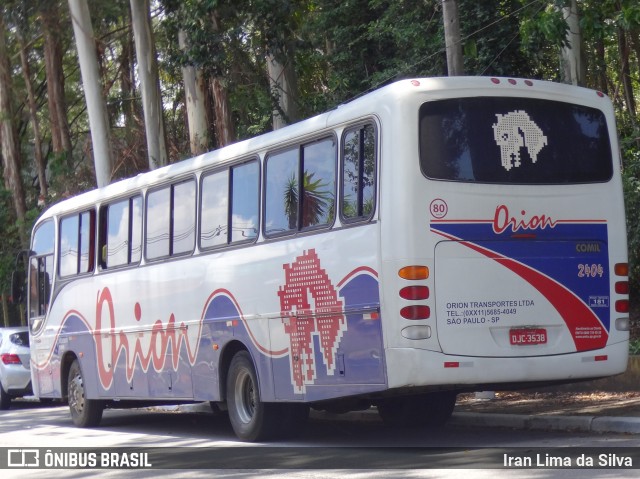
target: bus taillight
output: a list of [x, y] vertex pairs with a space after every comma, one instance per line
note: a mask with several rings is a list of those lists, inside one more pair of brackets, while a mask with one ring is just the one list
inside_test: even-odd
[[615, 292], [618, 294], [629, 294], [629, 285], [628, 281], [621, 281], [615, 283]]
[[430, 294], [428, 286], [409, 286], [402, 288], [399, 292], [400, 297], [406, 300], [423, 300], [428, 299]]
[[414, 305], [403, 307], [400, 311], [400, 315], [404, 318], [410, 320], [417, 320], [428, 319], [430, 316], [430, 307], [425, 305]]
[[629, 300], [617, 300], [615, 304], [615, 308], [616, 312], [621, 313], [627, 313], [630, 311], [629, 304]]
[[[629, 301], [628, 299], [622, 299], [615, 302], [615, 311], [618, 313], [629, 313], [630, 310]], [[617, 276], [628, 276], [629, 272], [628, 263], [617, 263], [614, 267], [614, 271]], [[629, 286], [628, 281], [620, 281], [615, 283], [615, 292], [618, 294], [629, 294]]]

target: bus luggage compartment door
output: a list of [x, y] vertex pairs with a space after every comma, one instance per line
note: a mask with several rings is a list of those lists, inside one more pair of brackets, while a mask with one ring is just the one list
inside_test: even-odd
[[597, 241], [532, 241], [445, 241], [438, 243], [435, 249], [435, 284], [437, 328], [439, 341], [445, 354], [492, 357], [508, 357], [559, 354], [598, 349], [606, 345], [610, 322], [609, 271], [606, 243]]

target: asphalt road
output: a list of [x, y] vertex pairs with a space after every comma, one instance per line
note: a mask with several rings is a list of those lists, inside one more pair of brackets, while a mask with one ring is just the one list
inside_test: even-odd
[[[69, 467], [56, 470], [42, 469], [9, 468], [0, 472], [4, 479], [15, 477], [60, 477], [69, 478], [92, 477], [198, 477], [255, 478], [259, 477], [338, 478], [374, 479], [393, 477], [474, 478], [609, 478], [637, 477], [640, 466], [640, 440], [635, 436], [610, 434], [606, 435], [552, 431], [528, 431], [486, 427], [476, 428], [458, 424], [435, 432], [410, 429], [394, 430], [374, 421], [343, 420], [337, 421], [312, 420], [298, 439], [275, 443], [251, 445], [237, 441], [226, 418], [204, 412], [188, 413], [163, 410], [106, 410], [100, 429], [78, 429], [72, 425], [67, 407], [62, 406], [50, 407], [31, 402], [16, 402], [10, 411], [0, 411], [0, 454], [38, 451], [41, 464], [47, 454], [51, 465], [55, 454], [58, 461], [69, 461], [70, 452], [78, 462], [77, 450], [85, 453], [84, 459], [93, 458], [99, 466], [101, 454], [107, 452], [145, 453], [152, 469], [125, 470], [119, 469], [76, 469]], [[617, 468], [597, 468], [601, 460], [608, 464], [622, 461]], [[533, 465], [527, 469], [518, 467], [530, 457]], [[633, 461], [633, 468], [626, 468], [626, 457]], [[584, 467], [578, 463], [581, 457], [588, 462]]]

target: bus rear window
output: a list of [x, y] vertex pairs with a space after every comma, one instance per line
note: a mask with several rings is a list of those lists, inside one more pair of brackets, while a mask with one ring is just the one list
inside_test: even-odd
[[606, 182], [611, 178], [613, 170], [610, 141], [605, 116], [600, 110], [563, 102], [526, 98], [494, 97], [475, 97], [450, 99], [424, 103], [420, 109], [420, 161], [422, 172], [431, 179], [470, 182], [516, 184], [560, 184]]

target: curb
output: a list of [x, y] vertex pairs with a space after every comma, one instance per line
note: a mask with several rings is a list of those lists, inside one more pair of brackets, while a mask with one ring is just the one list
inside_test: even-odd
[[[540, 415], [528, 415], [493, 413], [455, 412], [447, 424], [451, 426], [505, 428], [531, 430], [564, 431], [603, 433], [640, 434], [640, 418], [632, 417]], [[310, 418], [325, 421], [351, 421], [382, 422], [375, 410], [370, 410], [354, 412], [343, 414], [335, 414], [319, 411], [311, 411]]]
[[586, 416], [525, 415], [492, 413], [477, 413], [460, 412], [454, 413], [448, 424], [459, 426], [501, 427], [528, 430], [543, 430], [606, 433], [640, 434], [640, 418], [632, 417]]
[[[632, 434], [640, 434], [640, 417], [584, 416], [540, 415], [505, 414], [499, 413], [455, 412], [447, 424], [452, 426], [465, 427], [475, 427], [506, 428], [526, 430], [567, 431], [578, 432]], [[366, 410], [340, 414], [311, 410], [309, 419], [321, 421], [350, 422], [382, 422], [374, 408]], [[158, 408], [167, 411], [199, 413], [210, 413], [209, 403], [199, 403], [174, 406], [165, 406]]]

